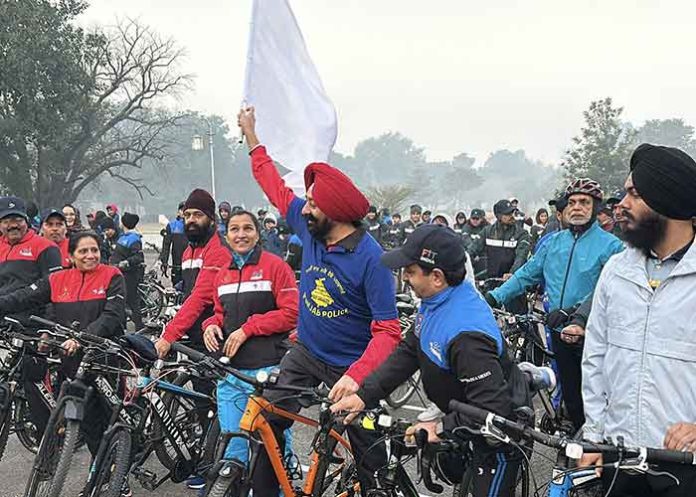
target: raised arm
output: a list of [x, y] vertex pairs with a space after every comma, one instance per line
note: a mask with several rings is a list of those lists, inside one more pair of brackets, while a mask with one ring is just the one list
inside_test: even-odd
[[267, 153], [265, 147], [261, 145], [255, 131], [255, 116], [254, 107], [240, 111], [238, 118], [238, 123], [246, 140], [250, 152], [252, 167], [252, 174], [270, 201], [280, 212], [283, 217], [287, 216], [288, 209], [293, 200], [297, 198], [291, 189], [286, 186], [271, 158]]

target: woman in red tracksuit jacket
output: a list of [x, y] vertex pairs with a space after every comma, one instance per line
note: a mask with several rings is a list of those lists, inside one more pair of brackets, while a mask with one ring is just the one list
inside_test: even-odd
[[[234, 211], [228, 219], [226, 238], [232, 250], [233, 259], [229, 267], [221, 269], [216, 279], [214, 298], [215, 314], [203, 323], [205, 346], [211, 353], [221, 353], [230, 359], [230, 365], [251, 376], [262, 370], [269, 371], [279, 364], [288, 347], [288, 333], [296, 327], [298, 308], [298, 291], [293, 271], [281, 258], [266, 251], [259, 245], [260, 227], [257, 219], [252, 213], [245, 211]], [[224, 380], [218, 382], [217, 393], [219, 420], [222, 432], [239, 432], [239, 424], [251, 390], [250, 386], [230, 376]], [[247, 462], [247, 444], [245, 439], [236, 437], [229, 442], [224, 458]]]
[[[125, 322], [125, 286], [123, 277], [118, 269], [107, 265], [100, 264], [99, 237], [95, 233], [84, 231], [73, 235], [69, 243], [69, 253], [76, 267], [55, 272], [31, 285], [0, 297], [0, 316], [50, 304], [48, 318], [66, 326], [72, 326], [74, 322], [79, 322], [79, 328], [85, 332], [107, 338], [122, 334]], [[90, 452], [95, 454], [109, 416], [108, 406], [104, 406], [101, 400], [94, 395], [85, 408], [85, 422], [82, 426]], [[45, 375], [45, 365], [37, 364], [25, 385], [32, 418], [40, 432], [44, 430], [50, 414], [32, 381]], [[70, 339], [61, 344], [66, 354], [62, 363], [61, 376], [70, 378], [74, 376], [80, 361], [79, 343]]]

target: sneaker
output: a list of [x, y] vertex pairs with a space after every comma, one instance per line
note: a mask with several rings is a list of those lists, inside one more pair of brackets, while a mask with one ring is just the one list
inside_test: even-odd
[[426, 408], [426, 410], [421, 413], [417, 416], [418, 421], [423, 422], [431, 422], [439, 419], [444, 417], [444, 413], [438, 408], [436, 404], [432, 403]]
[[554, 372], [550, 367], [536, 366], [534, 364], [527, 362], [523, 362], [518, 365], [520, 370], [528, 376], [529, 385], [532, 392], [536, 392], [544, 389], [551, 391], [555, 389], [557, 384], [556, 376]]
[[196, 476], [191, 476], [187, 481], [186, 479], [186, 484], [189, 489], [196, 489], [196, 490], [205, 488], [205, 484], [206, 482], [205, 478], [201, 477], [202, 476], [194, 475]]

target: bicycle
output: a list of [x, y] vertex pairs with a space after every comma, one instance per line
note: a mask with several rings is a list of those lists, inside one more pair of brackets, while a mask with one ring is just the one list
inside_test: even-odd
[[[136, 335], [127, 335], [122, 339], [137, 356], [145, 359], [141, 369], [134, 372], [135, 383], [123, 398], [112, 403], [112, 416], [90, 468], [90, 473], [83, 491], [85, 497], [117, 495], [125, 483], [128, 474], [132, 474], [142, 487], [153, 492], [166, 481], [180, 483], [194, 473], [205, 474], [212, 463], [211, 456], [219, 434], [219, 425], [214, 418], [206, 429], [200, 421], [209, 418], [214, 409], [214, 402], [211, 397], [183, 387], [191, 375], [179, 372], [184, 363], [167, 363], [156, 359], [157, 355], [153, 344], [148, 340], [139, 340]], [[143, 467], [153, 452], [168, 472], [162, 477]], [[164, 377], [176, 373], [176, 378], [171, 382], [164, 381]], [[197, 406], [197, 402], [203, 401], [204, 407]]]
[[23, 361], [33, 357], [44, 359], [50, 363], [52, 368], [43, 380], [35, 382], [40, 398], [48, 409], [54, 408], [56, 402], [53, 394], [55, 370], [53, 366], [61, 360], [50, 357], [48, 353], [40, 353], [30, 344], [36, 344], [42, 340], [39, 336], [30, 336], [24, 335], [20, 332], [13, 332], [13, 328], [24, 329], [19, 322], [11, 318], [5, 317], [4, 321], [8, 326], [6, 330], [0, 331], [0, 349], [4, 349], [8, 353], [0, 361], [0, 460], [4, 454], [9, 435], [13, 432], [25, 448], [35, 453], [38, 449], [40, 435], [30, 418], [28, 402], [24, 393], [24, 384], [22, 376]]
[[[116, 389], [107, 378], [131, 373], [131, 369], [123, 369], [114, 364], [111, 359], [118, 358], [133, 366], [133, 360], [124, 347], [114, 341], [75, 330], [32, 315], [30, 320], [45, 327], [48, 334], [61, 342], [68, 339], [73, 339], [79, 342], [84, 354], [74, 379], [66, 381], [62, 384], [56, 407], [51, 414], [31, 470], [25, 493], [26, 497], [56, 497], [62, 495], [66, 480], [69, 474], [78, 480], [87, 481], [87, 476], [79, 471], [79, 467], [73, 463], [73, 455], [78, 445], [85, 408], [88, 402], [97, 397], [101, 398], [110, 406], [118, 404], [119, 400]], [[114, 469], [125, 476], [124, 454], [130, 451], [129, 440], [119, 439], [117, 449], [120, 458], [114, 460]], [[110, 497], [120, 496], [121, 485], [101, 494]], [[130, 416], [138, 415], [131, 412]]]
[[[352, 456], [349, 442], [338, 432], [342, 430], [329, 410], [328, 390], [321, 387], [311, 388], [288, 386], [279, 387], [275, 385], [277, 378], [274, 374], [260, 373], [254, 378], [243, 374], [220, 361], [175, 342], [172, 349], [189, 357], [201, 367], [217, 372], [220, 378], [232, 375], [254, 387], [239, 427], [241, 432], [223, 434], [218, 445], [218, 462], [209, 474], [208, 497], [248, 496], [252, 486], [254, 471], [259, 451], [263, 450], [267, 452], [282, 492], [286, 497], [297, 496], [321, 496], [334, 484], [335, 495], [345, 497], [356, 494], [360, 487], [355, 477], [354, 465], [347, 462]], [[312, 444], [310, 466], [302, 487], [292, 485], [303, 476], [292, 470], [283, 458], [282, 451], [271, 427], [264, 414], [271, 414], [289, 419], [317, 429]], [[320, 404], [319, 421], [286, 411], [274, 405], [263, 397], [263, 390], [271, 388], [280, 388], [292, 396], [298, 396], [306, 405]], [[223, 456], [227, 443], [234, 437], [244, 437], [249, 443], [249, 461], [248, 466], [236, 460], [225, 460]]]
[[[475, 424], [475, 431], [484, 436], [492, 438], [504, 444], [520, 448], [519, 440], [539, 443], [557, 450], [569, 459], [580, 459], [585, 453], [601, 453], [607, 456], [616, 457], [616, 462], [606, 463], [602, 467], [615, 469], [614, 482], [619, 471], [651, 472], [651, 464], [666, 463], [688, 465], [696, 465], [696, 458], [694, 453], [644, 447], [625, 447], [621, 438], [617, 444], [597, 444], [575, 440], [564, 435], [558, 436], [545, 433], [526, 425], [505, 418], [471, 405], [453, 400], [449, 404], [450, 409], [464, 415]], [[557, 465], [549, 482], [535, 490], [535, 496], [543, 487], [548, 487], [547, 497], [568, 497], [577, 495], [580, 491], [599, 484], [599, 480], [595, 475], [595, 468], [582, 467], [567, 469]], [[606, 495], [610, 494], [614, 483], [612, 481]]]

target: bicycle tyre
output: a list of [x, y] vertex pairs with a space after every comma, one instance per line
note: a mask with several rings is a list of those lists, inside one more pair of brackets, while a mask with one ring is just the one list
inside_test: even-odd
[[34, 424], [29, 417], [29, 412], [28, 405], [24, 399], [16, 397], [14, 401], [12, 412], [14, 417], [12, 421], [15, 434], [23, 447], [35, 454], [37, 453], [41, 439], [41, 435]]
[[206, 497], [237, 497], [240, 491], [242, 475], [237, 471], [234, 468], [229, 476], [224, 476], [221, 474], [216, 475], [209, 487]]
[[52, 413], [35, 457], [25, 491], [25, 497], [55, 497], [61, 491], [69, 470], [79, 437], [79, 421], [65, 421], [63, 416], [64, 406]]
[[[199, 416], [198, 409], [193, 400], [166, 392], [161, 393], [161, 400], [168, 412], [172, 414], [173, 410], [178, 406], [183, 407], [184, 417], [178, 416], [174, 416], [175, 422], [180, 425], [182, 433], [190, 432], [193, 428], [190, 421], [192, 415], [194, 419], [194, 422], [198, 423]], [[156, 457], [167, 470], [172, 471], [176, 468], [177, 462], [168, 451], [169, 443], [166, 439], [161, 426], [160, 422], [154, 422], [152, 434], [154, 440], [161, 439], [155, 450]], [[191, 380], [190, 376], [185, 373], [177, 376], [171, 383], [179, 386], [183, 386]], [[200, 449], [203, 450], [205, 442], [204, 439]], [[181, 404], [184, 400], [188, 404]]]
[[48, 497], [60, 497], [67, 477], [70, 471], [79, 437], [80, 429], [80, 421], [69, 420], [66, 424], [64, 438], [60, 457], [48, 491]]
[[[318, 497], [323, 496], [328, 488], [330, 487], [334, 480], [332, 479], [327, 482], [326, 477], [331, 465], [330, 457], [322, 457], [317, 463], [317, 470], [311, 497]], [[335, 438], [330, 438], [327, 448], [328, 454], [333, 454], [338, 442]]]
[[10, 427], [12, 423], [11, 416], [11, 408], [0, 411], [0, 460], [2, 460], [7, 444], [9, 436]]
[[392, 393], [387, 396], [386, 401], [391, 408], [399, 408], [406, 404], [415, 393], [419, 386], [421, 374], [419, 369], [411, 378], [395, 389]]
[[[124, 429], [119, 429], [110, 437], [109, 444], [103, 460], [98, 463], [97, 475], [94, 484], [86, 486], [83, 494], [92, 497], [120, 497], [130, 468], [132, 439], [129, 432]], [[109, 485], [104, 489], [104, 485]]]

